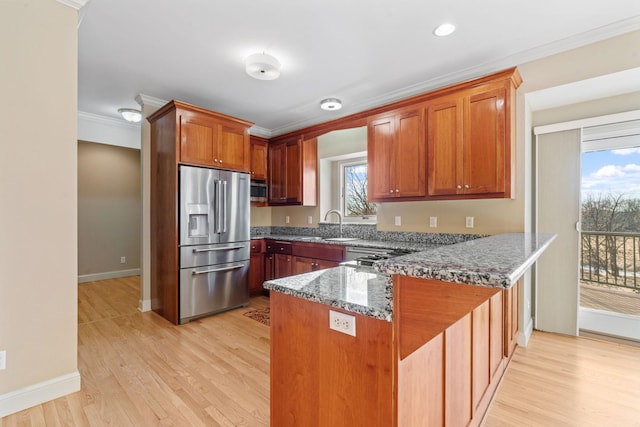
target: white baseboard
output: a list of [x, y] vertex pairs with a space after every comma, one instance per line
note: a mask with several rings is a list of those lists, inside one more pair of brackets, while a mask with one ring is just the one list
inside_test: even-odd
[[65, 375], [0, 395], [0, 418], [69, 394], [79, 391], [81, 386], [81, 379], [79, 371]]
[[140, 299], [139, 302], [139, 308], [138, 306], [139, 311], [144, 312], [152, 311], [151, 310], [151, 300], [147, 299], [143, 300], [144, 299]]
[[582, 307], [579, 307], [579, 329], [637, 341], [640, 341], [640, 317], [620, 313], [610, 312]]
[[140, 268], [131, 269], [99, 273], [84, 275], [78, 275], [78, 283], [82, 283], [102, 280], [133, 276], [140, 275]]
[[526, 326], [519, 331], [517, 339], [517, 342], [519, 346], [526, 347], [532, 335], [533, 329], [533, 318], [530, 318], [529, 321]]

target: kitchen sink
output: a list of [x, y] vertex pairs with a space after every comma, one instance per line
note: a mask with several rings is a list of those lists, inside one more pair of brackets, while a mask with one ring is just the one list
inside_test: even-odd
[[359, 240], [361, 239], [357, 238], [341, 237], [338, 237], [334, 238], [326, 238], [323, 240], [330, 241], [341, 242], [345, 242]]
[[300, 237], [297, 239], [304, 241], [318, 241], [323, 240], [323, 238], [318, 236], [303, 236], [305, 237]]

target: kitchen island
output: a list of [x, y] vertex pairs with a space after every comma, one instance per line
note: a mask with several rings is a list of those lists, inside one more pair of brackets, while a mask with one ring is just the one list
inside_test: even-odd
[[[271, 291], [271, 426], [463, 426], [479, 424], [513, 353], [518, 326], [518, 280], [553, 240], [554, 235], [504, 234], [437, 248], [391, 259], [374, 264], [375, 271], [344, 266], [265, 282], [265, 287]], [[335, 319], [332, 311], [346, 315]]]

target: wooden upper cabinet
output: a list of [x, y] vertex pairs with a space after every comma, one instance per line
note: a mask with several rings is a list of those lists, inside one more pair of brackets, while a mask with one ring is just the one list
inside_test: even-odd
[[260, 180], [267, 180], [267, 175], [268, 142], [266, 139], [254, 136], [250, 136], [250, 167], [251, 179]]
[[374, 201], [401, 198], [417, 198], [425, 196], [426, 192], [425, 178], [426, 172], [424, 111], [422, 106], [394, 111], [381, 117], [370, 120], [368, 126], [368, 193], [369, 199]]
[[[174, 114], [177, 122], [178, 158], [176, 159], [179, 163], [183, 163], [245, 172], [249, 172], [250, 162], [250, 150], [248, 129], [252, 123], [176, 101], [172, 101], [160, 110], [165, 114]], [[153, 117], [158, 117], [155, 113]]]
[[436, 196], [511, 197], [511, 146], [509, 89], [503, 85], [491, 85], [470, 89], [435, 99], [427, 105], [427, 120], [428, 196]]
[[292, 205], [315, 206], [317, 202], [317, 139], [304, 140], [296, 138], [269, 144], [268, 153], [268, 167], [269, 205]]

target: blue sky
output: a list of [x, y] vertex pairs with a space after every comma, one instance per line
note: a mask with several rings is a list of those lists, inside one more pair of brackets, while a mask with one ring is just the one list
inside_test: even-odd
[[623, 193], [626, 195], [640, 198], [640, 147], [636, 148], [582, 153], [582, 187], [583, 197], [588, 193]]

